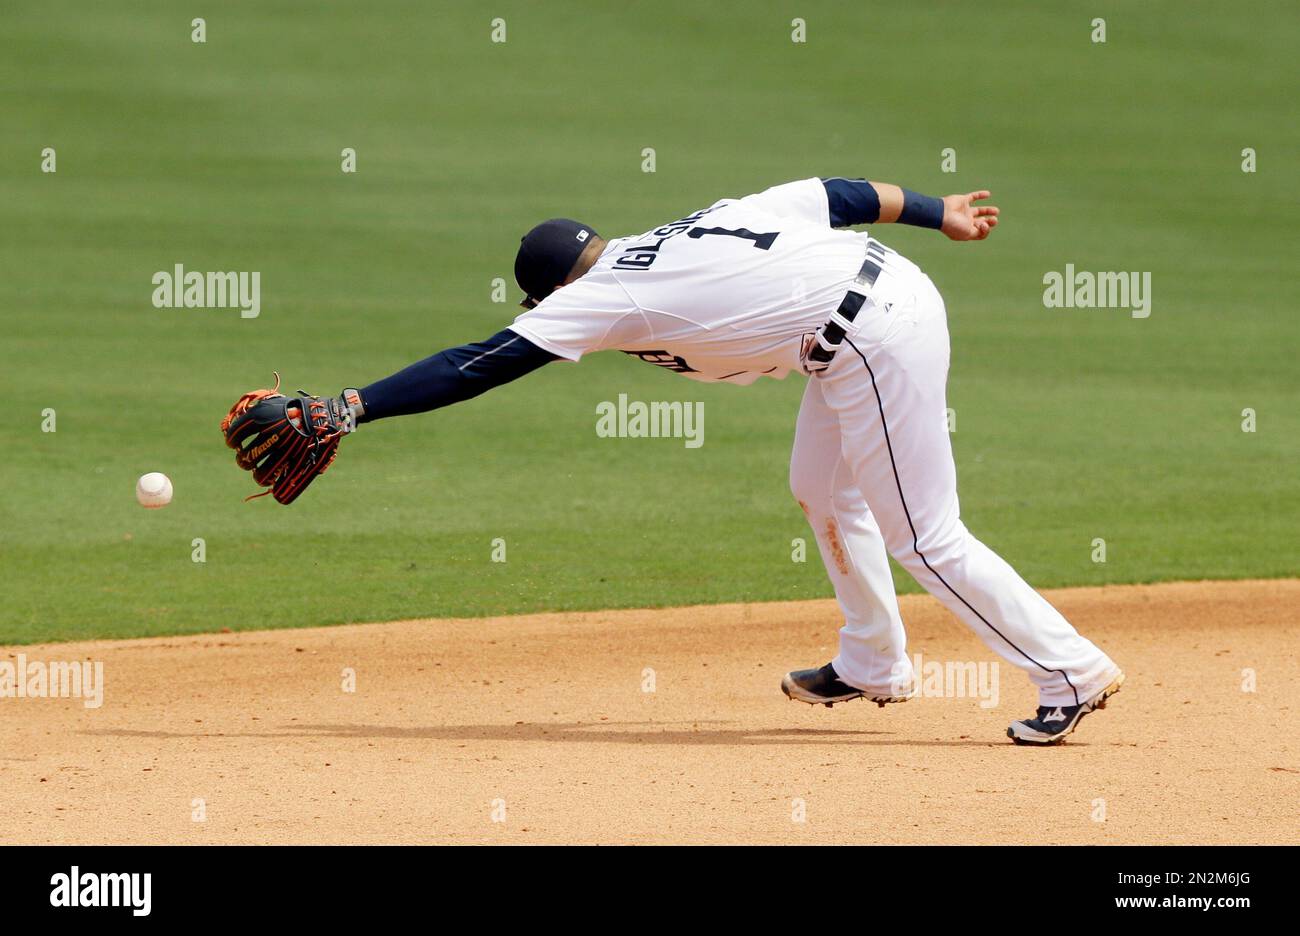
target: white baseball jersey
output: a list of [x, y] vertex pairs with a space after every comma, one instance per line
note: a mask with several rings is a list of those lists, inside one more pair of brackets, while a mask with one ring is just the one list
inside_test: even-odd
[[819, 178], [780, 185], [740, 199], [723, 199], [686, 217], [638, 236], [613, 239], [589, 272], [519, 316], [509, 328], [545, 350], [574, 362], [587, 352], [614, 348], [697, 380], [749, 384], [761, 376], [780, 378], [799, 367], [803, 340], [827, 322], [861, 268], [865, 254], [866, 235], [831, 228], [826, 190]]

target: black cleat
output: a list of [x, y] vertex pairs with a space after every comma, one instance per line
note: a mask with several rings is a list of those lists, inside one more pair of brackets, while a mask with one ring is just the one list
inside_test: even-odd
[[819, 669], [811, 669], [788, 672], [783, 678], [781, 689], [790, 699], [815, 705], [823, 704], [830, 708], [837, 702], [845, 702], [860, 698], [867, 698], [883, 707], [886, 703], [907, 701], [908, 696], [891, 695], [886, 693], [873, 693], [850, 686], [839, 679], [832, 666], [829, 662]]
[[1007, 736], [1020, 745], [1051, 745], [1061, 743], [1075, 728], [1084, 716], [1095, 710], [1104, 708], [1108, 698], [1118, 692], [1124, 681], [1124, 674], [1120, 671], [1100, 693], [1085, 703], [1075, 706], [1039, 706], [1035, 718], [1013, 722], [1007, 730]]

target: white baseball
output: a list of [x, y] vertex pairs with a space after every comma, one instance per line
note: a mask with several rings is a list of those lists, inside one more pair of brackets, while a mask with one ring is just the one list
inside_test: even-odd
[[173, 493], [172, 481], [164, 474], [159, 472], [150, 472], [140, 477], [136, 486], [136, 499], [145, 508], [160, 508], [169, 504], [172, 499]]

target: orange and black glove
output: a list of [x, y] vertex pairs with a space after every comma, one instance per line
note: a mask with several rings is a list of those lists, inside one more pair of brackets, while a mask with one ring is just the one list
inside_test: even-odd
[[281, 504], [291, 504], [318, 475], [324, 472], [335, 459], [341, 438], [356, 427], [356, 411], [346, 402], [346, 396], [323, 399], [300, 390], [294, 397], [279, 393], [280, 378], [276, 373], [276, 388], [254, 390], [240, 397], [220, 424], [226, 444], [236, 452], [236, 463], [242, 468], [251, 472], [256, 483], [268, 489], [247, 499], [271, 494]]

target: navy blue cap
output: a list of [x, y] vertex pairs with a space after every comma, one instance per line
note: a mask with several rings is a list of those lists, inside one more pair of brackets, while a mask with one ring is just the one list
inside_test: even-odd
[[522, 238], [515, 262], [515, 278], [527, 297], [521, 304], [529, 308], [539, 303], [564, 282], [584, 250], [597, 235], [594, 229], [577, 221], [561, 218], [548, 220], [534, 227]]

